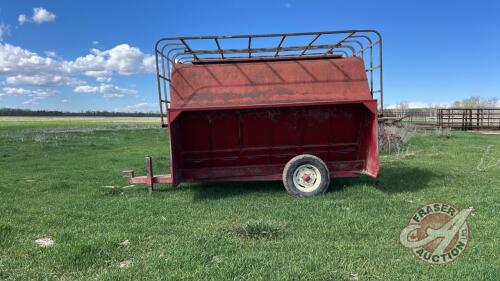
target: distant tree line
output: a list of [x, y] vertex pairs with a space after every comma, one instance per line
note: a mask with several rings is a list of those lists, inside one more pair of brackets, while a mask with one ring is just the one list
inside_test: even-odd
[[484, 98], [477, 96], [474, 96], [458, 101], [453, 102], [452, 107], [455, 108], [493, 108], [498, 107], [498, 105], [499, 99], [495, 97], [491, 98]]
[[38, 110], [22, 109], [12, 108], [0, 108], [0, 116], [89, 116], [116, 117], [158, 117], [160, 113], [127, 112], [98, 111], [67, 112], [60, 111]]
[[420, 108], [410, 108], [409, 102], [403, 101], [398, 103], [391, 109], [384, 109], [389, 112], [391, 111], [406, 112], [418, 111], [423, 109], [434, 110], [440, 108], [485, 108], [495, 108], [500, 107], [499, 98], [494, 97], [492, 98], [484, 98], [477, 96], [472, 96], [458, 101], [454, 101], [450, 106], [444, 106], [437, 104], [432, 104], [430, 103]]

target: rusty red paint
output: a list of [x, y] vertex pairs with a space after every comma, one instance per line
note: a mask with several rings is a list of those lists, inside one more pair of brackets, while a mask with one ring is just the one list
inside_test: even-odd
[[249, 106], [298, 103], [305, 102], [329, 102], [372, 100], [369, 89], [363, 62], [360, 58], [352, 57], [348, 58], [334, 58], [319, 60], [296, 60], [255, 62], [249, 63], [199, 64], [174, 64], [171, 87], [171, 108], [207, 107], [220, 106], [226, 107]]
[[296, 155], [312, 154], [322, 159], [327, 165], [333, 177], [349, 177], [364, 174], [374, 177], [378, 176], [379, 164], [377, 142], [377, 101], [371, 96], [363, 61], [358, 57], [338, 58], [251, 61], [215, 63], [174, 64], [170, 87], [171, 103], [168, 113], [171, 148], [171, 175], [153, 176], [152, 171], [145, 177], [129, 177], [132, 183], [143, 183], [170, 182], [174, 184], [189, 181], [231, 181], [280, 180], [285, 164]]

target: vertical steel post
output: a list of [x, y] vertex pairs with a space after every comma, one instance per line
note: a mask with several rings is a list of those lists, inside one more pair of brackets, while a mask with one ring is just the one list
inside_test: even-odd
[[377, 32], [379, 37], [379, 52], [380, 78], [380, 94], [381, 108], [382, 116], [384, 111], [383, 104], [384, 100], [383, 96], [384, 92], [383, 85], [383, 51], [382, 38], [381, 34]]
[[148, 189], [148, 193], [152, 193], [153, 189], [153, 184], [154, 186], [153, 179], [153, 172], [152, 159], [150, 156], [146, 156], [145, 158], [146, 162], [146, 174]]
[[160, 42], [157, 42], [157, 43], [154, 50], [155, 54], [156, 73], [157, 85], [158, 94], [159, 98], [160, 112], [161, 126], [163, 127], [165, 123], [164, 124], [163, 112], [163, 108], [161, 92], [160, 72], [159, 66], [158, 55], [158, 43]]
[[248, 38], [248, 58], [251, 58], [252, 54], [251, 53], [251, 46], [252, 38], [250, 35]]
[[370, 45], [370, 78], [370, 89], [372, 97], [373, 98], [374, 87], [373, 78], [373, 47], [374, 46]]

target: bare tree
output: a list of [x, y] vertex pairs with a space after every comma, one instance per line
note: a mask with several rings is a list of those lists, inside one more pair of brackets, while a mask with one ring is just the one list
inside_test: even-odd
[[458, 101], [453, 102], [452, 106], [456, 108], [480, 108], [497, 107], [497, 106], [499, 99], [495, 97], [491, 98], [484, 98], [477, 96], [471, 96], [471, 97]]
[[404, 101], [402, 101], [395, 105], [396, 110], [403, 116], [405, 116], [409, 108], [409, 106], [408, 102]]

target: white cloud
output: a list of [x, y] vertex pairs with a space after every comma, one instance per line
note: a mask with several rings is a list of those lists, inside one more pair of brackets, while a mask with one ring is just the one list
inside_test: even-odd
[[82, 72], [87, 76], [90, 76], [96, 78], [103, 77], [111, 75], [111, 73], [105, 70], [88, 70], [90, 71], [86, 71]]
[[93, 42], [92, 40], [92, 44], [95, 45], [99, 44], [99, 41], [94, 40]]
[[7, 87], [3, 87], [3, 92], [7, 95], [21, 96], [38, 97], [50, 97], [55, 95], [55, 92], [51, 91], [48, 91], [40, 89], [31, 89], [21, 88]]
[[74, 88], [74, 92], [81, 93], [95, 93], [99, 92], [99, 87], [95, 86], [83, 85], [82, 86], [78, 86]]
[[[435, 103], [416, 101], [412, 101], [414, 102], [405, 102], [408, 106], [408, 108], [412, 109], [416, 108], [420, 108], [439, 107], [449, 107], [451, 103], [449, 102], [441, 102]], [[384, 108], [389, 109], [397, 109], [399, 108], [399, 104], [391, 104], [389, 105], [384, 107]]]
[[13, 45], [0, 43], [0, 73], [6, 77], [6, 82], [10, 84], [43, 85], [49, 85], [63, 82], [63, 77], [70, 73], [71, 71], [64, 61], [61, 61], [54, 58], [44, 57], [37, 54]]
[[26, 96], [32, 95], [33, 91], [22, 88], [15, 88], [5, 87], [4, 86], [3, 91], [6, 95]]
[[111, 82], [112, 79], [109, 77], [97, 77], [96, 80], [98, 82], [109, 82], [107, 83]]
[[67, 99], [65, 99], [61, 100], [62, 103], [66, 103], [71, 102]]
[[35, 23], [40, 24], [46, 22], [50, 22], [55, 20], [56, 16], [55, 14], [45, 9], [40, 7], [41, 8], [33, 8], [33, 14], [32, 19]]
[[52, 51], [45, 51], [45, 54], [47, 57], [56, 58], [57, 55], [56, 52]]
[[82, 80], [72, 77], [64, 77], [64, 85], [71, 87], [79, 86], [82, 85], [86, 85], [86, 82]]
[[[425, 103], [421, 102], [402, 102], [408, 105], [408, 108], [420, 108], [428, 106]], [[390, 109], [396, 109], [401, 105], [399, 104], [391, 104], [386, 106], [385, 107], [385, 108]]]
[[23, 25], [24, 23], [29, 21], [28, 17], [24, 14], [20, 14], [18, 17], [18, 23], [19, 21], [20, 25]]
[[[106, 97], [120, 97], [132, 94], [137, 94], [136, 90], [121, 87], [110, 83], [114, 75], [131, 75], [141, 73], [150, 73], [154, 71], [154, 59], [152, 55], [144, 54], [137, 48], [122, 44], [108, 50], [92, 49], [88, 55], [82, 56], [74, 60], [64, 60], [56, 56], [55, 52], [45, 52], [44, 56], [17, 46], [0, 42], [0, 74], [4, 79], [0, 84], [12, 86], [44, 87], [65, 86], [72, 87], [76, 93], [99, 93]], [[91, 85], [80, 79], [82, 76], [94, 77], [99, 85]]]
[[132, 47], [126, 44], [119, 45], [111, 49], [103, 51], [92, 49], [90, 54], [78, 58], [73, 61], [69, 61], [58, 59], [53, 52], [47, 52], [47, 56], [43, 56], [25, 49], [9, 44], [4, 44], [0, 43], [0, 74], [5, 76], [5, 80], [8, 84], [37, 85], [71, 84], [70, 77], [76, 75], [83, 75], [96, 78], [97, 81], [103, 83], [109, 83], [113, 74], [130, 75], [140, 73], [150, 73], [154, 71], [154, 60], [153, 56], [142, 53], [138, 48]]
[[159, 111], [159, 106], [157, 103], [153, 103], [144, 102], [140, 103], [139, 103], [132, 105], [127, 106], [126, 110], [128, 111], [137, 112], [148, 112], [155, 111], [153, 112]]
[[39, 104], [38, 101], [45, 99], [42, 97], [34, 97], [32, 98], [31, 98], [23, 102], [23, 104]]
[[115, 85], [104, 83], [103, 83], [98, 86], [94, 86], [86, 85], [78, 86], [74, 88], [74, 92], [81, 93], [98, 93], [103, 94], [104, 97], [122, 97], [128, 94], [133, 94], [137, 93], [137, 91], [132, 89], [128, 89], [119, 87]]
[[122, 88], [115, 85], [109, 84], [101, 84], [99, 88], [100, 93], [104, 95], [104, 97], [123, 97], [124, 95], [137, 93], [137, 91], [135, 90]]
[[8, 96], [16, 96], [29, 97], [29, 99], [24, 101], [23, 104], [38, 104], [38, 100], [39, 101], [46, 99], [46, 98], [55, 96], [56, 92], [39, 89], [14, 88], [12, 87], [5, 87], [1, 90], [3, 90], [3, 94], [1, 95]]
[[81, 71], [87, 76], [91, 76], [96, 78], [101, 77], [108, 77], [115, 73], [126, 75], [141, 73], [149, 73], [154, 71], [154, 56], [142, 53], [138, 48], [129, 46], [128, 44], [120, 44], [111, 49], [103, 51], [93, 48], [90, 54], [80, 57], [69, 63], [69, 66], [73, 69]]
[[8, 76], [5, 80], [6, 84], [25, 85], [30, 85], [41, 86], [54, 85], [62, 83], [64, 79], [64, 77], [60, 75], [52, 75], [48, 74], [48, 75], [43, 74], [37, 75], [39, 74], [31, 75], [23, 75], [19, 74], [14, 76]]
[[6, 24], [5, 25], [2, 21], [2, 23], [0, 23], [0, 42], [3, 41], [4, 36], [6, 35], [10, 35], [10, 25]]
[[51, 22], [55, 20], [56, 19], [56, 15], [42, 7], [37, 7], [39, 8], [33, 8], [33, 13], [31, 17], [30, 18], [24, 14], [20, 14], [18, 17], [18, 22], [22, 25], [27, 22], [33, 22], [37, 24], [40, 24], [46, 22]]

